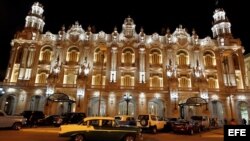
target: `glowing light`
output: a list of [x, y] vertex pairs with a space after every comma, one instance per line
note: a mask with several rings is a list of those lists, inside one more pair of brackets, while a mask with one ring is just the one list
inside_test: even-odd
[[178, 97], [178, 93], [176, 92], [172, 92], [170, 95], [171, 99], [177, 99]]
[[218, 95], [213, 95], [211, 96], [212, 100], [218, 100], [219, 99]]
[[17, 90], [13, 88], [10, 88], [6, 91], [9, 93], [15, 92]]
[[160, 94], [155, 94], [155, 98], [158, 99], [161, 97]]
[[246, 96], [242, 95], [241, 95], [237, 97], [239, 98], [238, 99], [242, 100], [246, 100]]

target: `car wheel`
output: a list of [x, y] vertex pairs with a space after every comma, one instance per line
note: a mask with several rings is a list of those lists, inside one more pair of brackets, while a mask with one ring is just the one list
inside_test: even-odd
[[143, 126], [147, 126], [148, 122], [146, 119], [142, 119], [140, 122], [141, 125]]
[[156, 127], [152, 127], [152, 133], [155, 134], [157, 133], [157, 128]]
[[15, 130], [20, 130], [22, 125], [21, 123], [13, 123], [15, 124], [11, 127]]
[[85, 141], [84, 137], [82, 137], [84, 136], [79, 134], [74, 137], [74, 141]]
[[124, 141], [135, 141], [135, 140], [134, 136], [130, 135], [127, 135], [124, 139]]

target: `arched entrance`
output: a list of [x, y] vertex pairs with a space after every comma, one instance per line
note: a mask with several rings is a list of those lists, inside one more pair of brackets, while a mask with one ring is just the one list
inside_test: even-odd
[[135, 114], [135, 104], [133, 99], [129, 101], [128, 104], [128, 108], [127, 106], [127, 102], [125, 100], [121, 100], [119, 103], [119, 107], [118, 114], [121, 115], [126, 115], [128, 111], [128, 115], [130, 115], [134, 116]]
[[242, 120], [243, 118], [246, 119], [248, 125], [249, 123], [249, 115], [247, 107], [248, 105], [246, 102], [242, 101], [238, 103], [240, 104], [238, 106], [240, 119]]
[[42, 98], [40, 95], [35, 95], [31, 97], [30, 106], [30, 110], [33, 111], [43, 111]]
[[[97, 116], [99, 115], [98, 111], [99, 113], [99, 97], [94, 97], [90, 99], [88, 105], [88, 116]], [[104, 99], [102, 98], [101, 97], [100, 110], [100, 116], [106, 116], [106, 103]]]
[[6, 114], [11, 115], [14, 113], [15, 97], [14, 95], [11, 95], [7, 96], [7, 97], [5, 101], [4, 110], [4, 111]]
[[148, 112], [149, 114], [153, 114], [159, 117], [164, 117], [165, 109], [163, 100], [156, 98], [153, 99], [148, 102]]
[[180, 117], [184, 119], [190, 119], [191, 116], [196, 115], [200, 115], [204, 114], [202, 112], [204, 109], [204, 105], [207, 111], [208, 110], [207, 103], [208, 102], [204, 99], [200, 97], [191, 97], [187, 99], [186, 102], [184, 102], [179, 104], [180, 108]]
[[217, 119], [217, 121], [220, 127], [221, 126], [225, 123], [223, 123], [224, 121], [224, 109], [222, 103], [219, 101], [215, 100], [211, 102], [211, 110], [212, 114], [211, 112], [211, 117]]
[[48, 108], [55, 109], [57, 110], [54, 112], [52, 112], [59, 115], [63, 115], [62, 114], [71, 112], [72, 107], [72, 103], [75, 103], [75, 101], [71, 99], [70, 98], [67, 94], [61, 93], [55, 93], [51, 95], [47, 98], [48, 102], [52, 102]]

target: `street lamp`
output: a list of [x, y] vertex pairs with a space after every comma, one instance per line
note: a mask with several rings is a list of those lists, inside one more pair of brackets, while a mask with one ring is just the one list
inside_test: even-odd
[[101, 102], [102, 92], [101, 94], [102, 90], [102, 81], [103, 83], [102, 79], [104, 62], [105, 56], [105, 52], [107, 48], [106, 45], [102, 44], [100, 45], [101, 55], [101, 78], [100, 82], [101, 88], [99, 96], [99, 100], [97, 101], [99, 101], [98, 106], [98, 115], [101, 116]]
[[128, 114], [128, 107], [130, 100], [131, 102], [132, 96], [129, 94], [125, 94], [124, 97], [123, 97], [126, 102], [127, 106], [126, 113], [127, 116]]

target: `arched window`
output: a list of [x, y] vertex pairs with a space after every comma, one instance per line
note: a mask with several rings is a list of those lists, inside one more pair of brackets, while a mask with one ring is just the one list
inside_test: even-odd
[[213, 53], [209, 51], [207, 51], [205, 52], [203, 58], [204, 56], [204, 63], [206, 67], [210, 67], [215, 65], [215, 58]]
[[208, 81], [208, 87], [211, 88], [216, 88], [216, 80], [213, 78], [209, 78]]
[[177, 56], [178, 60], [177, 58], [177, 62], [179, 66], [183, 66], [188, 65], [188, 53], [182, 50], [180, 51], [178, 51]]
[[47, 79], [47, 74], [43, 72], [39, 74], [38, 75], [38, 79], [37, 83], [41, 83], [45, 84]]
[[135, 63], [135, 55], [133, 50], [129, 48], [127, 48], [123, 50], [122, 55], [122, 56], [121, 60], [122, 58], [121, 62], [125, 65], [131, 65]]
[[150, 53], [150, 57], [149, 61], [151, 65], [158, 65], [162, 64], [162, 56], [160, 51], [156, 49], [153, 49]]
[[97, 48], [94, 53], [94, 63], [97, 64], [101, 65], [103, 62], [105, 65], [106, 59], [106, 54], [103, 52], [98, 48]]
[[189, 87], [190, 82], [189, 84], [189, 78], [188, 78], [185, 76], [181, 76], [179, 79], [179, 87], [184, 87], [185, 88]]
[[66, 61], [70, 63], [77, 63], [79, 61], [79, 57], [80, 53], [78, 48], [77, 47], [73, 47], [69, 49], [67, 53], [67, 56]]
[[150, 79], [150, 87], [153, 87], [158, 88], [163, 87], [163, 78], [159, 75], [155, 74], [151, 76]]
[[52, 58], [52, 48], [50, 47], [43, 47], [41, 50], [39, 59], [40, 63], [50, 63]]
[[123, 75], [121, 78], [121, 86], [126, 86], [124, 87], [129, 86], [134, 86], [134, 77], [131, 75], [125, 74], [127, 75]]
[[101, 78], [101, 74], [94, 74], [92, 78], [92, 85], [101, 85], [102, 82], [102, 85], [105, 85], [105, 76], [102, 75], [102, 81]]

